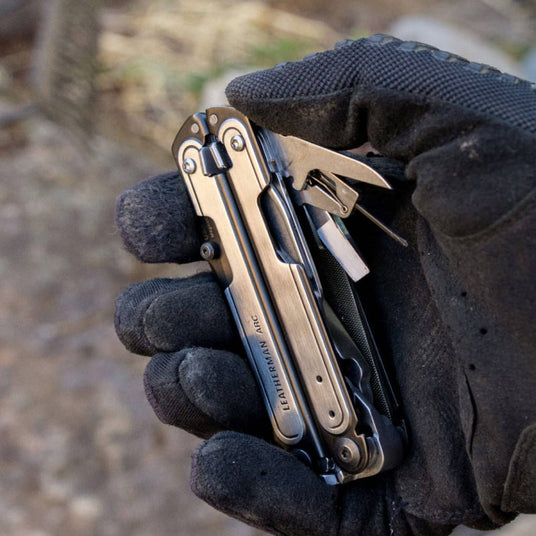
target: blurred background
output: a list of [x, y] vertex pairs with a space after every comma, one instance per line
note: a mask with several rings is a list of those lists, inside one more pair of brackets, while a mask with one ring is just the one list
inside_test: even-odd
[[[223, 101], [223, 88], [232, 76], [331, 47], [341, 38], [355, 38], [378, 32], [390, 32], [402, 38], [423, 41], [536, 81], [535, 0], [389, 0], [324, 2], [320, 0], [265, 1], [215, 0], [192, 1], [0, 0], [0, 327], [0, 534], [4, 536], [94, 535], [103, 536], [258, 536], [262, 534], [212, 510], [192, 495], [188, 486], [190, 453], [199, 440], [160, 424], [146, 403], [141, 380], [146, 359], [129, 355], [115, 338], [112, 319], [114, 297], [129, 283], [151, 277], [177, 275], [175, 266], [143, 266], [124, 253], [112, 219], [115, 197], [125, 188], [149, 176], [174, 167], [169, 148], [179, 126], [189, 114]], [[534, 517], [522, 517], [500, 535], [536, 535]], [[472, 530], [459, 528], [457, 536], [473, 534]]]

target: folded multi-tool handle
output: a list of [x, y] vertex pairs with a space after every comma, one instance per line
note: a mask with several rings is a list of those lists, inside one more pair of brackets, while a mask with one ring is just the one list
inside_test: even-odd
[[[254, 129], [247, 118], [232, 108], [220, 107], [190, 117], [180, 130], [173, 145], [173, 153], [183, 174], [196, 213], [205, 219], [206, 241], [200, 253], [211, 263], [221, 282], [270, 417], [276, 440], [308, 462], [330, 483], [343, 482], [375, 474], [398, 459], [401, 450], [384, 419], [361, 395], [358, 387], [350, 396], [347, 381], [341, 372], [332, 339], [324, 321], [321, 290], [314, 282], [314, 265], [282, 176], [274, 168], [278, 155], [258, 141], [263, 135]], [[367, 375], [356, 360], [359, 380]]]

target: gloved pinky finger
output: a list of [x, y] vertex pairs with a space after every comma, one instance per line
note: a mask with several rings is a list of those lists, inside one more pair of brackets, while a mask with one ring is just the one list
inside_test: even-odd
[[147, 366], [144, 378], [146, 395], [157, 416], [162, 422], [179, 427], [200, 437], [207, 438], [219, 431], [228, 429], [241, 431], [265, 437], [271, 437], [271, 427], [257, 385], [247, 364], [241, 357], [227, 351], [203, 348], [189, 348], [176, 353], [161, 353], [154, 356]]
[[202, 444], [193, 455], [191, 485], [194, 493], [209, 504], [226, 514], [276, 535], [293, 536], [337, 536], [340, 510], [336, 507], [340, 487], [327, 485], [310, 469], [289, 452], [251, 436], [229, 432], [222, 432]]
[[431, 535], [446, 536], [454, 529], [454, 525], [441, 525], [417, 518], [405, 512], [402, 500], [397, 496], [392, 478], [389, 474], [382, 476], [337, 486], [328, 485], [307, 466], [291, 453], [255, 437], [233, 432], [221, 432], [203, 443], [194, 453], [192, 460], [191, 487], [197, 496], [215, 508], [246, 523], [278, 536], [427, 536]]

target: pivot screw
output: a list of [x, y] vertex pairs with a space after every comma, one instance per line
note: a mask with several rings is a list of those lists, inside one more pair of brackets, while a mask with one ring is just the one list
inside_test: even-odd
[[231, 139], [230, 143], [233, 150], [237, 151], [241, 151], [245, 148], [245, 143], [243, 137], [239, 135], [234, 135]]
[[206, 242], [201, 245], [200, 252], [202, 258], [207, 261], [213, 260], [215, 258], [219, 255], [219, 249], [218, 245], [214, 242]]
[[194, 160], [190, 158], [184, 160], [183, 165], [183, 170], [188, 174], [193, 174], [196, 170], [196, 164]]
[[361, 451], [357, 443], [347, 438], [340, 438], [335, 445], [335, 457], [337, 462], [340, 466], [343, 469], [350, 472], [354, 472], [359, 468], [362, 457], [361, 455]]

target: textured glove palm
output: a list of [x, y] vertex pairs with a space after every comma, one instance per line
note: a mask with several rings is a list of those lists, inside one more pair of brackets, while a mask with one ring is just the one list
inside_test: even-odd
[[[536, 473], [527, 461], [536, 449], [536, 386], [535, 337], [531, 322], [535, 315], [535, 174], [536, 90], [529, 84], [434, 49], [376, 35], [294, 63], [235, 79], [226, 90], [230, 103], [263, 127], [335, 148], [351, 148], [369, 140], [382, 154], [406, 163], [407, 181], [399, 186], [397, 199], [389, 208], [393, 226], [411, 242], [406, 251], [362, 222], [355, 222], [358, 243], [373, 270], [366, 280], [365, 301], [381, 344], [392, 357], [410, 432], [411, 448], [402, 466], [385, 475], [343, 486], [329, 488], [296, 458], [270, 443], [270, 428], [254, 381], [244, 360], [221, 291], [209, 274], [183, 280], [157, 280], [131, 286], [117, 300], [116, 328], [123, 343], [134, 352], [153, 356], [145, 375], [147, 395], [159, 419], [209, 439], [194, 453], [192, 490], [216, 508], [273, 533], [289, 536], [414, 535], [448, 534], [459, 523], [487, 529], [504, 524], [518, 512], [536, 513]], [[180, 177], [174, 173], [150, 179], [123, 193], [118, 202], [117, 221], [127, 248], [145, 262], [187, 262], [197, 258], [200, 241], [193, 212]]]

